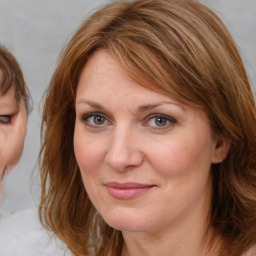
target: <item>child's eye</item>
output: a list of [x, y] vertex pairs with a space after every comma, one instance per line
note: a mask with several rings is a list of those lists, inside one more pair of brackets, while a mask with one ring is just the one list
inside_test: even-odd
[[13, 116], [9, 115], [0, 115], [0, 123], [3, 124], [9, 124], [11, 120], [11, 118]]
[[99, 126], [103, 126], [108, 124], [108, 122], [106, 118], [103, 114], [99, 113], [90, 113], [88, 114], [84, 116], [83, 115], [82, 121], [91, 126], [95, 126], [93, 127]]
[[176, 120], [173, 118], [169, 116], [161, 114], [151, 114], [147, 119], [147, 125], [156, 128], [166, 128], [170, 126], [175, 123], [176, 123]]

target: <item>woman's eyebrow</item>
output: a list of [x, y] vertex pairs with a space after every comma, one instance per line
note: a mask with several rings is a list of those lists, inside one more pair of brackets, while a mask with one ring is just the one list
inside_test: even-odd
[[19, 109], [19, 105], [16, 101], [12, 102], [13, 101], [6, 102], [8, 101], [2, 102], [0, 99], [0, 113], [8, 112], [12, 112], [14, 113], [18, 112]]
[[[143, 105], [139, 106], [137, 111], [140, 113], [143, 112], [149, 111], [162, 105], [167, 104], [174, 105], [180, 108], [181, 108], [181, 110], [185, 111], [185, 107], [180, 104], [174, 102], [168, 101], [161, 101], [163, 102], [158, 102], [156, 103]], [[76, 105], [85, 104], [86, 104], [94, 108], [100, 109], [103, 110], [106, 108], [100, 104], [93, 101], [88, 100], [84, 99], [81, 99], [76, 102]]]
[[157, 103], [153, 104], [149, 104], [140, 106], [138, 108], [138, 112], [143, 112], [151, 110], [160, 106], [166, 104], [174, 105], [180, 108], [184, 111], [186, 109], [180, 104], [178, 104], [174, 102], [168, 101], [164, 101]]
[[92, 107], [100, 109], [104, 109], [104, 107], [98, 103], [88, 100], [82, 99], [78, 100], [76, 103], [76, 105], [85, 104], [86, 104]]

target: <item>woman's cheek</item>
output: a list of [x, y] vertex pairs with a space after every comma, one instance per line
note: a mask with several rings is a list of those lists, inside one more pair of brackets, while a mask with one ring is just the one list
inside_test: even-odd
[[15, 144], [14, 148], [17, 149], [13, 151], [12, 163], [11, 161], [10, 165], [14, 166], [20, 159], [23, 151], [25, 139], [27, 131], [27, 115], [28, 114], [24, 113], [23, 114], [20, 118], [19, 122], [15, 125], [17, 125], [15, 128], [15, 132], [13, 136], [13, 144]]
[[13, 151], [12, 157], [10, 158], [10, 162], [8, 164], [8, 169], [11, 169], [12, 168], [17, 164], [21, 157], [23, 151], [24, 145], [24, 139], [20, 138], [21, 139], [16, 141], [15, 149], [17, 150]]
[[150, 147], [147, 148], [149, 149], [146, 157], [155, 170], [155, 171], [164, 176], [175, 176], [180, 174], [180, 173], [184, 168], [186, 157], [183, 146], [173, 140], [169, 142], [166, 141], [161, 143], [156, 143]]
[[74, 150], [76, 159], [81, 172], [82, 172], [82, 175], [95, 171], [101, 163], [100, 153], [101, 149], [101, 146], [97, 139], [90, 138], [90, 136], [86, 135], [84, 131], [75, 130], [74, 139]]
[[5, 163], [7, 170], [10, 170], [17, 164], [21, 157], [23, 150], [24, 145], [24, 141], [25, 135], [18, 135], [14, 136], [6, 141], [3, 154], [4, 154], [6, 159]]
[[[4, 171], [6, 171], [7, 163], [8, 163], [12, 152], [10, 152], [10, 148], [8, 140], [8, 130], [9, 128], [1, 124], [0, 125], [0, 175], [1, 175], [0, 177], [2, 177]], [[12, 145], [12, 150], [13, 152], [14, 150], [14, 146], [16, 145]]]
[[2, 168], [6, 168], [6, 170], [10, 170], [17, 164], [21, 157], [23, 151], [25, 138], [27, 130], [27, 119], [25, 118], [20, 121], [22, 122], [17, 123], [13, 126], [7, 126], [2, 129], [0, 129], [0, 137], [1, 141], [0, 146], [0, 156], [1, 160], [0, 167]]

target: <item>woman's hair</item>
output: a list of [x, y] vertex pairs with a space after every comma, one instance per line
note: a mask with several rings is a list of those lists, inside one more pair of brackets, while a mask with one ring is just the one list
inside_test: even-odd
[[202, 109], [207, 113], [214, 134], [230, 142], [229, 156], [220, 164], [212, 165], [213, 185], [212, 205], [209, 219], [215, 235], [221, 237], [221, 245], [219, 255], [239, 256], [256, 242], [256, 118], [255, 103], [243, 64], [231, 35], [218, 17], [209, 9], [195, 0], [136, 0], [134, 1], [116, 1], [100, 9], [81, 25], [62, 53], [57, 67], [47, 91], [43, 113], [42, 130], [42, 146], [39, 158], [42, 186], [40, 213], [41, 220], [46, 227], [54, 231], [67, 245], [75, 255], [87, 255], [91, 252], [98, 256], [111, 255], [120, 255], [123, 242], [121, 232], [113, 229], [105, 223], [90, 201], [83, 184], [73, 149], [73, 139], [75, 119], [75, 101], [77, 85], [81, 73], [91, 55], [99, 49], [107, 49], [121, 64], [134, 81], [146, 88], [175, 97], [185, 103]]
[[26, 85], [23, 75], [22, 71], [18, 62], [12, 53], [10, 52], [4, 47], [0, 45], [0, 70], [1, 74], [0, 87], [0, 97], [5, 95], [11, 88], [13, 88], [15, 92], [15, 100], [20, 101], [21, 99], [24, 100], [27, 111], [29, 112], [30, 108], [30, 94]]

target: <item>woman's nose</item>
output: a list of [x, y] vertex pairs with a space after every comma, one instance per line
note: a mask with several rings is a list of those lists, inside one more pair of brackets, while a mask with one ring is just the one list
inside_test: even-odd
[[130, 131], [117, 131], [112, 134], [107, 152], [105, 156], [105, 162], [113, 169], [120, 171], [124, 171], [132, 169], [138, 167], [142, 164], [144, 160], [144, 156], [141, 150], [142, 150], [140, 141], [138, 137], [136, 137], [134, 133]]

